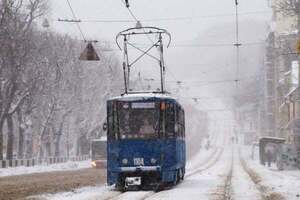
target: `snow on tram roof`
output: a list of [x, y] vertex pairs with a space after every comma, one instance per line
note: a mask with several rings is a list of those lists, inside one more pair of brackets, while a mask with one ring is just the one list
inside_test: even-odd
[[165, 99], [176, 100], [175, 98], [168, 95], [169, 94], [155, 93], [135, 93], [129, 94], [131, 93], [127, 94], [126, 94], [119, 96], [108, 99], [111, 100], [129, 100], [134, 101], [139, 100], [143, 100], [151, 98], [160, 98]]

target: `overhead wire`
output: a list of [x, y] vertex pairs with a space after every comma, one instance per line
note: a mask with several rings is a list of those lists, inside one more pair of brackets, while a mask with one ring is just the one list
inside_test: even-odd
[[[217, 44], [218, 43], [214, 44], [180, 44], [170, 45], [170, 47], [176, 47], [174, 48], [179, 47], [223, 47], [232, 46], [233, 48], [234, 44], [225, 43], [221, 44], [223, 43]], [[265, 44], [265, 42], [250, 42], [246, 43], [243, 43], [243, 46], [252, 46]]]
[[[168, 47], [171, 48], [211, 48], [209, 47], [216, 48], [229, 47], [233, 47], [235, 46], [231, 43], [223, 43], [217, 44], [219, 43], [212, 44], [214, 43], [208, 44], [181, 44], [177, 43], [179, 44], [172, 44]], [[240, 47], [247, 46], [247, 47], [254, 46], [263, 45], [266, 43], [264, 42], [258, 41], [260, 42], [246, 42], [242, 44], [244, 45]], [[110, 48], [110, 51], [119, 51], [119, 49], [117, 48]], [[138, 45], [142, 48], [146, 46], [146, 44], [136, 44], [134, 45]]]
[[[65, 10], [65, 4], [62, 3], [64, 2], [58, 1], [57, 0], [57, 4], [56, 7], [57, 5], [59, 9], [56, 9], [58, 13], [58, 17], [59, 15], [63, 15], [64, 14], [60, 12]], [[77, 27], [73, 27], [75, 26], [71, 23], [67, 23], [67, 26], [69, 26], [64, 28], [69, 29], [65, 31], [68, 32], [74, 33], [75, 30], [77, 33], [78, 29]], [[54, 18], [49, 21], [56, 22], [58, 22], [56, 21], [61, 22], [57, 19], [54, 19]]]
[[[236, 14], [230, 13], [226, 13], [222, 14], [217, 14], [198, 16], [194, 16], [178, 17], [160, 18], [144, 19], [140, 19], [141, 22], [150, 22], [169, 21], [179, 21], [192, 20], [196, 20], [204, 18], [208, 18], [227, 17], [233, 16]], [[136, 19], [132, 20], [115, 19], [111, 20], [110, 19], [106, 20], [102, 19], [97, 20], [97, 19], [94, 20], [90, 19], [86, 19], [84, 20], [80, 20], [81, 22], [92, 23], [125, 23], [132, 22], [136, 21]], [[238, 14], [241, 16], [245, 15], [252, 15], [272, 13], [269, 11], [255, 11], [253, 12], [247, 12]], [[131, 14], [133, 18], [137, 18], [136, 17], [130, 9]]]
[[[77, 18], [75, 13], [73, 9], [69, 0], [66, 0], [71, 11], [72, 15], [75, 21], [76, 19], [77, 21]], [[79, 22], [75, 22], [82, 37], [85, 42], [86, 40], [86, 38], [79, 24]]]
[[[133, 12], [130, 8], [130, 7], [126, 5], [126, 3], [122, 0], [120, 1], [124, 4], [132, 18], [134, 19], [136, 23], [140, 23], [140, 21]], [[154, 44], [154, 41], [149, 37], [151, 36], [147, 35], [146, 36], [151, 43]], [[144, 33], [145, 33], [145, 29], [143, 28]]]

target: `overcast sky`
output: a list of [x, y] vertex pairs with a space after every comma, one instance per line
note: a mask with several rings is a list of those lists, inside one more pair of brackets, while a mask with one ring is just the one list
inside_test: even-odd
[[[132, 9], [138, 19], [157, 19], [166, 18], [193, 17], [193, 19], [185, 20], [141, 22], [145, 25], [152, 25], [168, 29], [172, 34], [175, 42], [191, 40], [199, 35], [199, 33], [216, 23], [227, 22], [234, 24], [234, 19], [235, 7], [234, 0], [150, 0], [129, 0]], [[76, 14], [78, 19], [85, 20], [133, 20], [121, 0], [69, 0]], [[94, 39], [104, 39], [113, 41], [116, 34], [120, 31], [124, 29], [135, 25], [135, 23], [90, 23], [81, 23], [83, 31], [87, 38]], [[67, 32], [79, 37], [79, 32], [75, 25], [55, 22], [59, 18], [64, 18], [73, 19], [72, 15], [66, 0], [51, 0], [52, 4], [51, 6], [52, 10], [51, 18], [52, 20], [52, 28], [61, 32]], [[267, 19], [269, 15], [260, 11], [269, 11], [267, 4], [267, 0], [239, 0], [239, 7], [240, 13], [261, 12], [257, 14], [241, 15], [241, 20], [246, 19]], [[233, 14], [230, 16], [217, 16], [223, 14]]]
[[[138, 19], [140, 19], [144, 26], [148, 25], [155, 26], [167, 29], [172, 34], [173, 44], [220, 43], [233, 44], [235, 39], [235, 0], [130, 0], [132, 10]], [[212, 81], [236, 78], [235, 71], [235, 50], [233, 46], [219, 48], [170, 48], [166, 53], [166, 60], [168, 69], [167, 74], [167, 80], [172, 81], [166, 84], [170, 85], [177, 80], [184, 80], [199, 81], [203, 80]], [[267, 27], [270, 20], [271, 12], [268, 6], [268, 0], [239, 0], [240, 24], [241, 28], [240, 35], [242, 43], [263, 41], [266, 37], [264, 27]], [[133, 20], [121, 0], [69, 0], [75, 12], [77, 18], [83, 20]], [[135, 26], [135, 22], [125, 23], [98, 23], [84, 22], [80, 24], [85, 35], [88, 39], [107, 40], [113, 42], [116, 34], [124, 29]], [[64, 23], [55, 21], [59, 18], [66, 19], [64, 18], [73, 19], [67, 0], [51, 0], [52, 13], [48, 16], [51, 20], [51, 28], [59, 32], [68, 33], [76, 37], [80, 38], [80, 34], [76, 26], [71, 23]], [[260, 68], [259, 64], [262, 58], [254, 54], [249, 53], [251, 49], [243, 48], [241, 54], [245, 57], [242, 61], [241, 76], [253, 75]], [[235, 84], [230, 82], [222, 84], [213, 84], [209, 87], [194, 87], [190, 86], [190, 95], [199, 96], [210, 96], [215, 95], [220, 96], [220, 94], [212, 94], [211, 91], [229, 91], [235, 88]], [[159, 75], [158, 67], [156, 68], [144, 62], [134, 69], [138, 69], [135, 74], [141, 70], [148, 77], [153, 78], [154, 74]], [[172, 18], [190, 18], [186, 20], [175, 20], [153, 21], [150, 19], [169, 19]], [[258, 47], [253, 47], [252, 51], [259, 53]], [[146, 22], [142, 20], [150, 20]], [[156, 76], [156, 80], [160, 79]]]

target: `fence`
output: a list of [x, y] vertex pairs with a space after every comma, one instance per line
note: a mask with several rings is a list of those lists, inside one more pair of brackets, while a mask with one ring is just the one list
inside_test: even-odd
[[45, 164], [48, 165], [60, 163], [64, 163], [68, 161], [82, 161], [87, 160], [91, 157], [88, 155], [84, 155], [86, 156], [70, 157], [71, 158], [63, 157], [52, 157], [44, 159], [24, 159], [6, 160], [0, 160], [0, 168], [16, 167], [21, 166], [30, 167], [32, 166]]

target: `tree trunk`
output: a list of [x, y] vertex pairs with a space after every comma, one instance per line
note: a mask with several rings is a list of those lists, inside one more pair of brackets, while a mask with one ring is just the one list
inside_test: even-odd
[[56, 136], [55, 149], [55, 156], [58, 157], [60, 156], [60, 145], [61, 137], [63, 133], [63, 128], [66, 118], [72, 111], [70, 110], [65, 113], [64, 114], [62, 117], [62, 119], [60, 123], [58, 131], [55, 131], [55, 129], [53, 126], [53, 130], [57, 137]]
[[19, 127], [19, 140], [18, 144], [19, 142], [18, 149], [18, 158], [20, 159], [24, 158], [24, 128], [22, 128], [22, 123], [23, 123], [21, 110], [19, 108], [17, 112]]
[[46, 134], [48, 127], [50, 121], [53, 115], [55, 107], [55, 103], [53, 103], [50, 109], [50, 111], [44, 123], [43, 128], [40, 135], [39, 140], [39, 149], [38, 158], [43, 157], [43, 145], [42, 147], [43, 143], [43, 139]]
[[55, 157], [59, 157], [60, 155], [60, 146], [61, 134], [57, 135], [57, 136], [55, 144]]
[[4, 118], [0, 120], [0, 160], [3, 160], [3, 132]]
[[13, 125], [13, 120], [11, 115], [8, 115], [7, 118], [7, 125], [8, 131], [7, 136], [8, 134], [7, 148], [7, 152], [6, 159], [8, 160], [12, 160], [13, 158], [13, 146], [14, 142]]
[[76, 156], [79, 156], [81, 152], [80, 138], [81, 137], [77, 138], [76, 145]]

